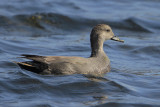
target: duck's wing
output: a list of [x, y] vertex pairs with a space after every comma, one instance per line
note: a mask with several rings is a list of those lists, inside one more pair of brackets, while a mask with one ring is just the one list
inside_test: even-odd
[[59, 56], [44, 56], [34, 55], [22, 54], [20, 58], [30, 59], [30, 60], [38, 62], [47, 64], [51, 63], [55, 61], [64, 60], [72, 58], [75, 58], [73, 57]]
[[48, 69], [50, 65], [51, 64], [62, 63], [63, 65], [64, 61], [66, 63], [74, 64], [76, 65], [77, 60], [81, 57], [75, 57], [71, 56], [73, 57], [59, 56], [46, 56], [30, 55], [24, 54], [20, 56], [23, 56], [19, 58], [23, 58], [31, 60], [32, 61], [18, 62], [14, 62], [16, 63], [22, 68], [28, 70], [32, 72], [39, 73], [43, 73], [44, 71], [44, 74], [51, 73], [48, 70]]

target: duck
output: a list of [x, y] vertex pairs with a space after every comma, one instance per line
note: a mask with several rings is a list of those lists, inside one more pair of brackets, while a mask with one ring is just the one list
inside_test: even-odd
[[108, 72], [110, 72], [110, 60], [106, 54], [103, 49], [103, 45], [105, 41], [110, 40], [112, 40], [120, 42], [124, 42], [124, 40], [120, 40], [117, 36], [114, 35], [110, 26], [105, 24], [99, 24], [95, 26], [94, 26], [92, 30], [91, 29], [90, 38], [91, 50], [91, 54], [89, 57], [85, 58], [86, 57], [68, 56], [42, 56], [36, 55], [22, 54], [20, 58], [30, 59], [28, 60], [30, 61], [18, 62], [14, 62], [17, 64], [23, 69], [39, 74], [46, 75], [64, 75], [79, 74], [83, 74], [97, 76], [101, 76]]

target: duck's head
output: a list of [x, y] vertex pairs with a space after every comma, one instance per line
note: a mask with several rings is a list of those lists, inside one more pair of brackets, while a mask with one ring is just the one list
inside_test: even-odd
[[112, 31], [111, 27], [105, 24], [99, 24], [95, 26], [92, 30], [91, 35], [90, 34], [91, 41], [100, 40], [104, 42], [104, 41], [108, 40], [112, 40], [122, 42], [124, 42], [124, 40], [120, 40], [117, 36], [116, 37]]

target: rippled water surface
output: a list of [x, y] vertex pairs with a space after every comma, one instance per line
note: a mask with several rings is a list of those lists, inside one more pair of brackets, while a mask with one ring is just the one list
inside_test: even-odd
[[[105, 0], [13, 0], [0, 0], [0, 79], [0, 107], [107, 107], [160, 107], [160, 47], [160, 0]], [[111, 71], [104, 76], [105, 81], [92, 81], [81, 75], [59, 76], [50, 75], [50, 76], [39, 75], [21, 69], [12, 61], [23, 61], [24, 59], [16, 58], [23, 54], [50, 55], [59, 55], [88, 57], [90, 54], [90, 50], [89, 35], [92, 27], [100, 23], [109, 24], [112, 28], [114, 33], [124, 40], [126, 40], [124, 44], [111, 41], [105, 42], [104, 49], [111, 61]]]

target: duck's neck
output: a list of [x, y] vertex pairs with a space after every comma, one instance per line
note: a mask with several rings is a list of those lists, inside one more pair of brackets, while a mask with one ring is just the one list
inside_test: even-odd
[[100, 56], [105, 55], [105, 52], [103, 50], [103, 43], [104, 41], [99, 38], [95, 39], [92, 39], [90, 40], [91, 44], [91, 56], [89, 57], [96, 57]]

